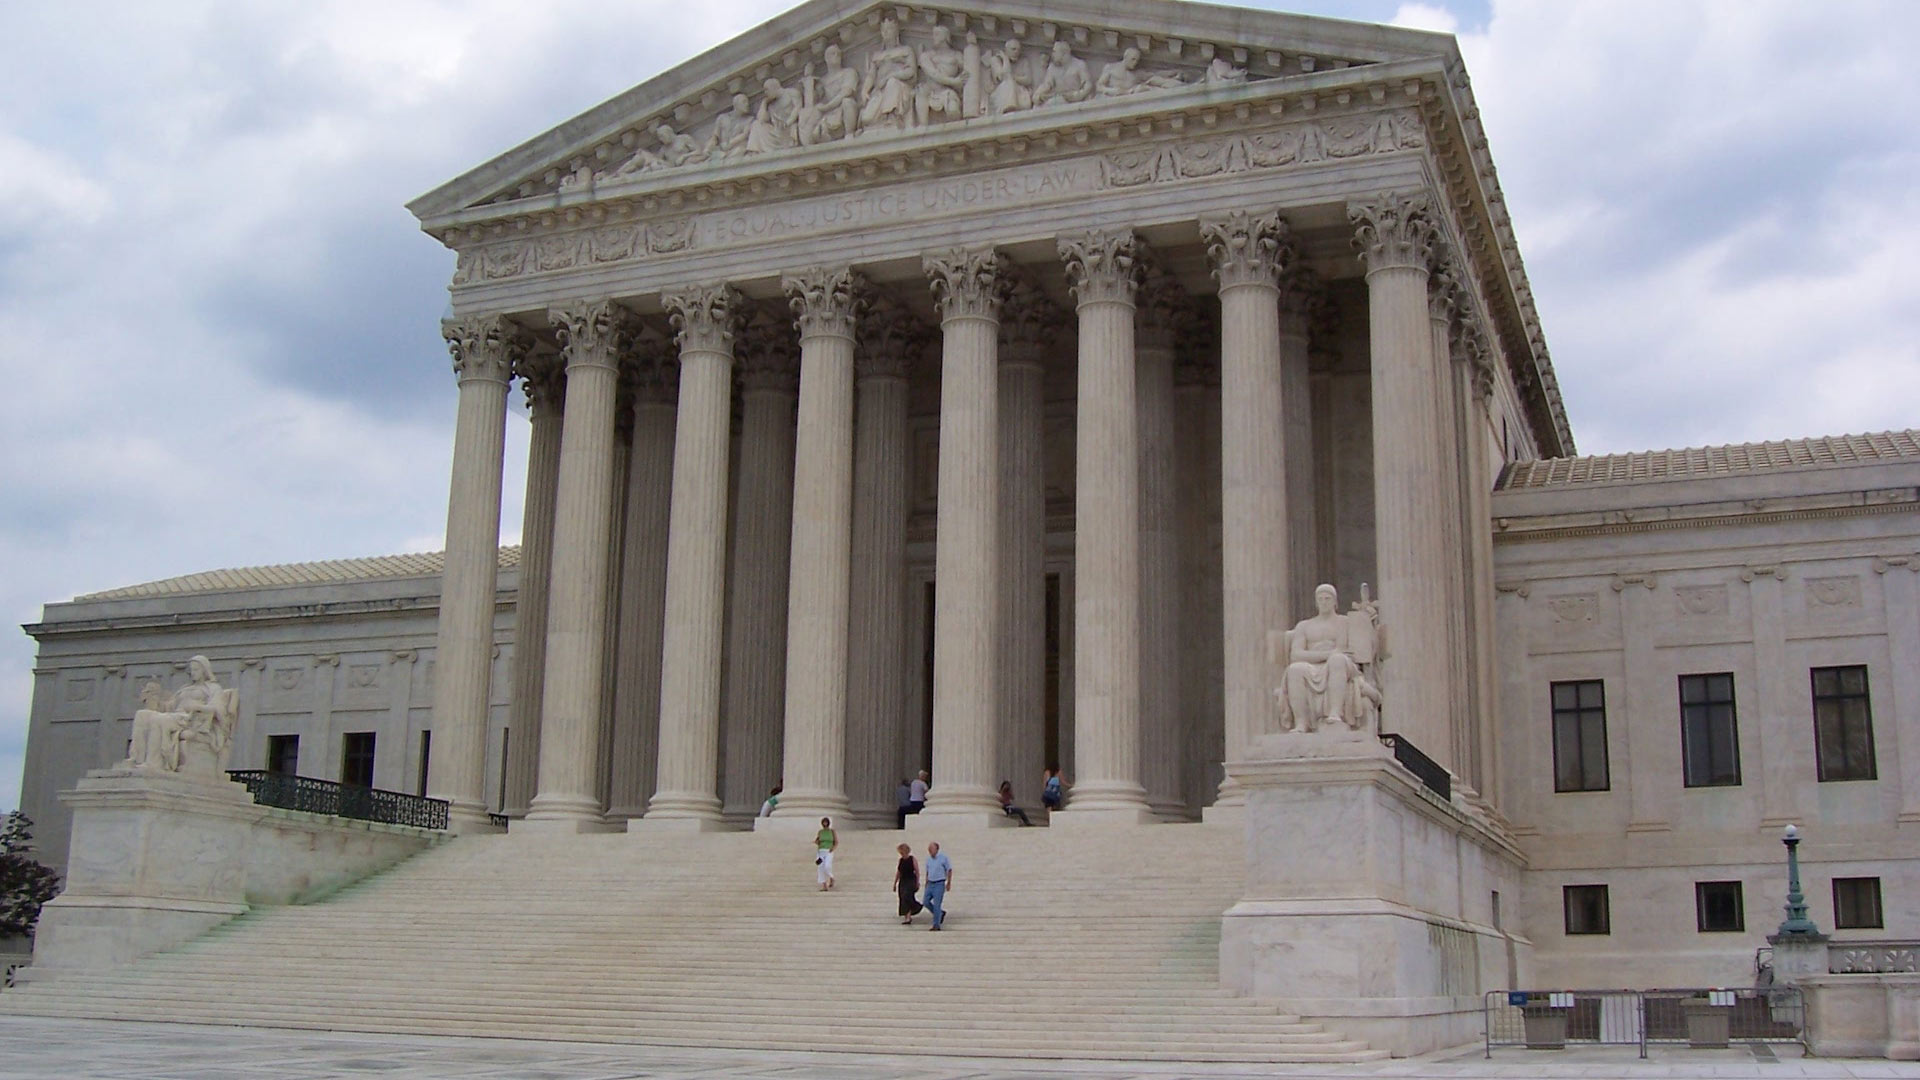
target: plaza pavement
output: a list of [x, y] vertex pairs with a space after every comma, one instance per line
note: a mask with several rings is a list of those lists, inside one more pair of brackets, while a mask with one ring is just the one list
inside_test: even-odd
[[[1188, 1065], [1157, 1063], [1074, 1062], [757, 1052], [688, 1048], [361, 1034], [197, 1025], [0, 1017], [0, 1078], [7, 1080], [317, 1080], [358, 1076], [386, 1080], [774, 1080], [1071, 1080], [1177, 1080], [1187, 1078], [1317, 1080], [1321, 1078], [1450, 1078], [1460, 1080], [1639, 1078], [1737, 1080], [1920, 1077], [1920, 1063], [1801, 1059], [1795, 1047], [1714, 1050], [1656, 1049], [1642, 1062], [1631, 1048], [1580, 1049], [1552, 1052], [1501, 1050], [1488, 1062], [1477, 1048], [1463, 1048], [1412, 1059], [1357, 1065]], [[913, 1032], [902, 1030], [901, 1046], [911, 1046]]]

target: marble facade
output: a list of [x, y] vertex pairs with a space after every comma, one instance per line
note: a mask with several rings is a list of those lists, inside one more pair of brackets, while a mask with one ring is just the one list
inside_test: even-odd
[[[1686, 455], [1578, 458], [1458, 47], [1445, 35], [1185, 4], [993, 3], [933, 8], [812, 1], [420, 197], [409, 208], [457, 256], [447, 336], [459, 399], [444, 557], [203, 575], [50, 604], [42, 623], [25, 797], [49, 853], [66, 847], [54, 791], [121, 757], [136, 684], [196, 650], [242, 695], [234, 766], [261, 767], [271, 735], [300, 733], [299, 772], [337, 778], [342, 733], [378, 731], [375, 784], [449, 799], [457, 830], [561, 831], [744, 828], [774, 783], [786, 790], [770, 828], [806, 828], [821, 815], [888, 825], [899, 778], [930, 768], [934, 788], [919, 826], [997, 825], [999, 779], [1033, 805], [1042, 767], [1058, 759], [1075, 787], [1053, 825], [1245, 820], [1263, 806], [1311, 816], [1286, 789], [1313, 767], [1271, 763], [1292, 654], [1269, 641], [1315, 615], [1315, 586], [1375, 599], [1391, 640], [1369, 672], [1364, 726], [1400, 734], [1454, 776], [1454, 797], [1434, 806], [1388, 761], [1345, 766], [1358, 806], [1391, 774], [1402, 814], [1426, 845], [1366, 887], [1476, 960], [1474, 980], [1436, 962], [1418, 996], [1449, 1016], [1478, 991], [1520, 979], [1514, 941], [1542, 979], [1616, 984], [1738, 982], [1771, 910], [1772, 828], [1799, 820], [1814, 876], [1879, 876], [1889, 936], [1920, 935], [1914, 821], [1920, 821], [1920, 654], [1912, 570], [1920, 567], [1920, 446], [1911, 434]], [[1878, 780], [1844, 788], [1813, 780], [1810, 707], [1789, 673], [1821, 663], [1866, 665], [1880, 737]], [[1745, 783], [1706, 794], [1677, 782], [1674, 675], [1731, 670], [1744, 697]], [[1611, 788], [1555, 793], [1550, 684], [1607, 681]], [[504, 428], [517, 382], [533, 425], [521, 548], [498, 549]], [[1751, 934], [1703, 937], [1683, 928], [1695, 880], [1745, 879]], [[1617, 889], [1613, 936], [1563, 935], [1562, 886], [1605, 882]], [[1303, 896], [1299, 877], [1268, 866], [1260, 915]], [[1227, 977], [1271, 994], [1271, 971]]]

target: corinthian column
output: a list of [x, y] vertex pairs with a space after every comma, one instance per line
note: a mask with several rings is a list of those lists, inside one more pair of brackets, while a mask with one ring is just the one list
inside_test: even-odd
[[1190, 815], [1211, 801], [1220, 780], [1223, 757], [1222, 672], [1221, 409], [1218, 344], [1213, 340], [1212, 325], [1196, 308], [1181, 324], [1179, 353], [1175, 371], [1177, 484], [1175, 495], [1180, 528], [1180, 601], [1178, 605], [1181, 727], [1186, 760], [1185, 787]]
[[734, 336], [743, 299], [730, 285], [718, 284], [686, 289], [661, 297], [679, 335], [680, 375], [668, 544], [657, 785], [644, 821], [701, 829], [718, 828], [721, 818], [718, 792], [719, 705], [725, 556], [727, 480]]
[[432, 727], [439, 737], [433, 741], [429, 771], [432, 795], [449, 801], [450, 827], [459, 832], [487, 829], [484, 775], [498, 553], [505, 418], [509, 382], [516, 359], [525, 352], [526, 335], [503, 316], [493, 315], [443, 322], [459, 387], [443, 579], [438, 623]]
[[618, 374], [617, 357], [627, 332], [625, 312], [610, 299], [557, 306], [549, 312], [561, 339], [567, 366], [567, 423], [563, 432], [554, 535], [554, 553], [543, 698], [538, 790], [525, 821], [575, 832], [602, 823], [598, 776], [604, 664], [606, 660], [608, 536], [612, 526], [613, 451]]
[[1044, 428], [1044, 364], [1048, 348], [1061, 329], [1061, 314], [1032, 280], [1017, 277], [1002, 308], [999, 376], [999, 657], [997, 671], [999, 773], [1033, 802], [1045, 760], [1045, 482], [1042, 463]]
[[539, 751], [552, 559], [552, 545], [566, 385], [563, 360], [553, 353], [526, 357], [519, 371], [529, 411], [531, 429], [515, 615], [515, 635], [510, 674], [510, 696], [502, 812], [513, 818], [524, 817], [536, 786]]
[[1162, 267], [1154, 266], [1144, 280], [1136, 318], [1139, 490], [1139, 636], [1141, 781], [1150, 807], [1162, 819], [1186, 819], [1183, 777], [1185, 758], [1180, 721], [1180, 647], [1179, 524], [1175, 503], [1176, 472], [1174, 367], [1177, 331], [1186, 322], [1192, 304], [1184, 289]]
[[896, 806], [895, 789], [904, 756], [908, 638], [905, 628], [908, 423], [906, 375], [909, 357], [918, 354], [922, 337], [914, 320], [894, 302], [878, 303], [859, 319], [856, 366], [847, 724], [847, 789], [854, 815], [871, 827], [892, 824]]
[[1140, 613], [1138, 419], [1136, 413], [1135, 292], [1139, 278], [1134, 235], [1128, 230], [1060, 238], [1058, 248], [1077, 302], [1079, 321], [1076, 435], [1075, 624], [1075, 776], [1068, 809], [1053, 816], [1054, 823], [1151, 820], [1140, 778]]
[[1432, 403], [1441, 452], [1435, 464], [1435, 478], [1445, 530], [1440, 539], [1444, 551], [1453, 553], [1446, 566], [1444, 602], [1449, 624], [1448, 640], [1456, 644], [1445, 650], [1450, 694], [1444, 702], [1451, 746], [1448, 760], [1469, 791], [1479, 788], [1480, 777], [1473, 765], [1478, 753], [1468, 699], [1473, 645], [1469, 633], [1466, 578], [1470, 562], [1462, 516], [1461, 463], [1461, 421], [1452, 354], [1452, 334], [1459, 292], [1450, 256], [1442, 249], [1436, 249], [1428, 281], [1428, 307], [1434, 376], [1438, 393]]
[[666, 342], [651, 332], [636, 363], [621, 575], [617, 668], [611, 740], [609, 818], [630, 819], [642, 816], [656, 774], [672, 466], [676, 423], [675, 410], [678, 363]]
[[781, 780], [789, 560], [794, 486], [795, 416], [798, 358], [792, 323], [767, 306], [757, 306], [747, 321], [740, 343], [741, 428], [732, 528], [722, 709], [725, 744], [723, 794], [727, 819], [744, 824], [752, 820], [771, 788]]
[[[1221, 308], [1222, 577], [1225, 756], [1229, 762], [1241, 758], [1251, 736], [1265, 728], [1276, 675], [1265, 654], [1268, 630], [1289, 626], [1291, 557], [1288, 514], [1285, 380], [1283, 376], [1278, 282], [1291, 257], [1286, 226], [1277, 214], [1236, 213], [1200, 222], [1218, 285]], [[1243, 806], [1245, 794], [1229, 779], [1224, 779], [1215, 806]]]
[[943, 333], [937, 506], [932, 787], [925, 812], [907, 820], [915, 828], [958, 822], [993, 825], [1009, 822], [998, 810], [995, 733], [997, 635], [998, 535], [998, 319], [1008, 283], [1006, 259], [991, 248], [929, 254], [924, 262], [940, 312]]
[[[1321, 582], [1317, 537], [1312, 390], [1309, 357], [1311, 313], [1321, 301], [1322, 284], [1311, 270], [1296, 267], [1282, 278], [1280, 301], [1280, 366], [1281, 396], [1284, 408], [1283, 429], [1289, 554], [1288, 599], [1302, 604]], [[1311, 612], [1290, 609], [1273, 629], [1284, 629]]]
[[1377, 561], [1383, 621], [1392, 627], [1393, 643], [1381, 720], [1384, 728], [1403, 734], [1441, 765], [1454, 765], [1447, 710], [1453, 698], [1447, 655], [1451, 622], [1447, 607], [1447, 576], [1459, 552], [1447, 550], [1442, 477], [1437, 469], [1444, 451], [1435, 404], [1442, 392], [1427, 304], [1428, 266], [1434, 235], [1426, 196], [1388, 192], [1372, 200], [1348, 204], [1368, 282], [1372, 396]]
[[847, 679], [853, 465], [854, 383], [854, 328], [865, 285], [852, 270], [815, 268], [782, 279], [798, 321], [800, 352], [800, 396], [793, 479], [790, 575], [787, 610], [783, 795], [770, 824], [807, 829], [821, 815], [845, 818], [850, 807], [845, 782]]

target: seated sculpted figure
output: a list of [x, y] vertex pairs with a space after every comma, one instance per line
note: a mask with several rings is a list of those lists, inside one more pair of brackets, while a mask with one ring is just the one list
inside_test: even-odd
[[140, 696], [142, 707], [134, 713], [128, 759], [122, 763], [124, 767], [175, 772], [179, 767], [179, 737], [190, 718], [187, 712], [174, 710], [172, 697], [158, 681], [149, 680], [143, 687]]
[[902, 43], [898, 23], [889, 17], [880, 26], [881, 46], [869, 56], [860, 89], [862, 103], [859, 120], [862, 130], [869, 132], [881, 129], [903, 131], [911, 126], [914, 116], [915, 94], [914, 85], [918, 72], [918, 61], [912, 48]]
[[1381, 694], [1370, 678], [1370, 669], [1383, 655], [1376, 605], [1364, 597], [1351, 613], [1339, 613], [1337, 592], [1332, 585], [1322, 584], [1315, 589], [1316, 615], [1300, 622], [1273, 644], [1277, 660], [1285, 664], [1282, 686], [1277, 692], [1281, 731], [1348, 730], [1371, 733], [1377, 724]]
[[189, 661], [190, 682], [174, 694], [172, 708], [188, 717], [180, 732], [180, 759], [175, 771], [203, 773], [215, 777], [223, 776], [229, 759], [232, 740], [238, 717], [237, 691], [224, 688], [215, 680], [211, 664], [205, 656], [194, 656]]

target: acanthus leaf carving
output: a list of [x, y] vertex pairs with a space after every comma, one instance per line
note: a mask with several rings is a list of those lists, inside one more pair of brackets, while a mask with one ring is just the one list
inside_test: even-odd
[[1042, 365], [1052, 342], [1060, 335], [1065, 324], [1065, 316], [1031, 277], [1023, 273], [1016, 273], [1009, 287], [1000, 318], [1000, 360], [1002, 364]]
[[725, 282], [685, 287], [663, 293], [662, 300], [676, 334], [676, 341], [683, 356], [689, 352], [717, 352], [732, 355], [736, 334], [744, 317], [745, 301], [736, 288]]
[[627, 337], [635, 326], [631, 313], [612, 299], [567, 301], [549, 308], [549, 318], [555, 328], [567, 369], [586, 366], [617, 368], [618, 354], [625, 349]]
[[1057, 246], [1069, 283], [1070, 291], [1080, 306], [1097, 303], [1113, 303], [1132, 304], [1140, 280], [1142, 244], [1131, 230], [1094, 230], [1058, 238]]
[[924, 349], [930, 336], [925, 325], [888, 294], [876, 292], [871, 299], [868, 309], [856, 323], [856, 373], [858, 378], [904, 378], [910, 364]]
[[1388, 191], [1369, 199], [1350, 201], [1347, 209], [1349, 220], [1355, 227], [1355, 246], [1368, 272], [1397, 268], [1427, 269], [1431, 261], [1437, 231], [1431, 216], [1430, 200], [1425, 194]]
[[455, 374], [459, 382], [475, 379], [505, 383], [510, 379], [520, 358], [525, 354], [531, 340], [529, 335], [504, 315], [488, 314], [443, 320], [442, 337], [447, 341]]
[[1276, 287], [1280, 276], [1290, 265], [1291, 248], [1287, 245], [1288, 231], [1286, 223], [1277, 212], [1255, 214], [1245, 211], [1233, 211], [1228, 214], [1200, 219], [1200, 230], [1214, 274], [1223, 289], [1249, 285]]
[[979, 248], [956, 248], [923, 256], [923, 266], [943, 320], [968, 317], [996, 319], [1011, 283], [1009, 271], [1011, 264], [1007, 257], [992, 247]]
[[765, 392], [791, 395], [797, 393], [799, 376], [799, 350], [792, 323], [778, 314], [776, 308], [766, 303], [753, 306], [737, 339], [738, 374], [743, 392]]
[[869, 290], [862, 276], [850, 268], [813, 267], [784, 277], [782, 284], [796, 319], [796, 326], [802, 339], [815, 336], [853, 337], [857, 320], [866, 306]]
[[1160, 260], [1150, 260], [1141, 282], [1136, 311], [1136, 347], [1173, 350], [1179, 341], [1183, 324], [1192, 315], [1194, 300]]

